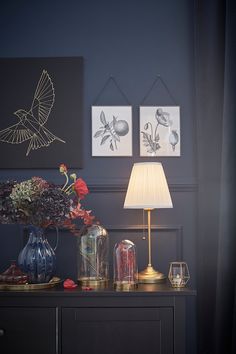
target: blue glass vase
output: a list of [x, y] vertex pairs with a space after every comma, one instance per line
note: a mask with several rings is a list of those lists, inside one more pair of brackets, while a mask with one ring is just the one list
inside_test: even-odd
[[29, 283], [48, 283], [55, 273], [56, 259], [54, 249], [50, 245], [45, 235], [45, 229], [39, 227], [33, 226], [28, 226], [29, 233], [29, 237], [27, 243], [20, 253], [18, 257], [18, 264], [21, 270], [28, 275]]

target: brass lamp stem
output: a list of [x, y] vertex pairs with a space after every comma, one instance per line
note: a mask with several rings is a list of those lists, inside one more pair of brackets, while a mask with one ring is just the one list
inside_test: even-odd
[[148, 217], [148, 266], [151, 266], [151, 210], [153, 209], [147, 209]]
[[166, 278], [165, 275], [158, 271], [153, 268], [151, 262], [152, 262], [152, 258], [151, 237], [151, 210], [154, 210], [150, 208], [148, 208], [144, 210], [146, 210], [148, 214], [148, 266], [142, 271], [138, 274], [139, 283], [159, 283], [164, 282]]

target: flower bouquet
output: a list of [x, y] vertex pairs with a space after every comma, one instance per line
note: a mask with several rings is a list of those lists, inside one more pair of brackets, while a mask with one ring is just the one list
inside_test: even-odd
[[78, 178], [74, 172], [69, 177], [67, 167], [62, 163], [59, 169], [61, 174], [65, 176], [65, 184], [60, 186], [48, 182], [40, 177], [33, 177], [30, 179], [17, 183], [16, 181], [0, 182], [0, 223], [5, 224], [20, 223], [18, 224], [32, 225], [43, 228], [51, 226], [58, 227], [67, 228], [76, 234], [77, 230], [76, 219], [80, 219], [86, 225], [91, 224], [94, 218], [89, 211], [82, 208], [81, 201], [89, 192], [86, 184], [82, 178]]
[[49, 182], [39, 177], [35, 177], [21, 182], [9, 181], [0, 183], [0, 223], [5, 224], [22, 224], [28, 226], [29, 232], [29, 238], [28, 242], [19, 255], [18, 259], [18, 263], [20, 267], [28, 276], [30, 283], [45, 283], [50, 281], [55, 271], [55, 253], [45, 237], [44, 230], [49, 227], [55, 227], [58, 234], [58, 228], [65, 228], [71, 231], [74, 235], [79, 235], [78, 220], [86, 225], [92, 224], [94, 218], [91, 214], [91, 211], [85, 210], [80, 203], [89, 192], [86, 184], [82, 178], [77, 178], [75, 173], [68, 175], [67, 167], [62, 163], [58, 169], [65, 179], [65, 183], [59, 186]]

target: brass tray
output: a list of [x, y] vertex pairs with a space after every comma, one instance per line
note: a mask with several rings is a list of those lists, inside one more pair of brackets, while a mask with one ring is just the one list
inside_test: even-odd
[[0, 290], [17, 291], [17, 290], [19, 291], [26, 290], [24, 291], [33, 290], [38, 290], [42, 289], [51, 288], [61, 283], [62, 281], [61, 279], [57, 277], [53, 277], [48, 283], [28, 284], [29, 283], [23, 284], [14, 284], [0, 283]]

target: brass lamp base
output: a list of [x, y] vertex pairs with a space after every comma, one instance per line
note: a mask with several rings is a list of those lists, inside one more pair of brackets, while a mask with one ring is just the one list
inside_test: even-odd
[[146, 283], [150, 284], [155, 283], [161, 283], [165, 282], [166, 278], [164, 274], [160, 272], [155, 270], [152, 266], [148, 265], [147, 268], [142, 271], [138, 274], [138, 282], [141, 283]]

